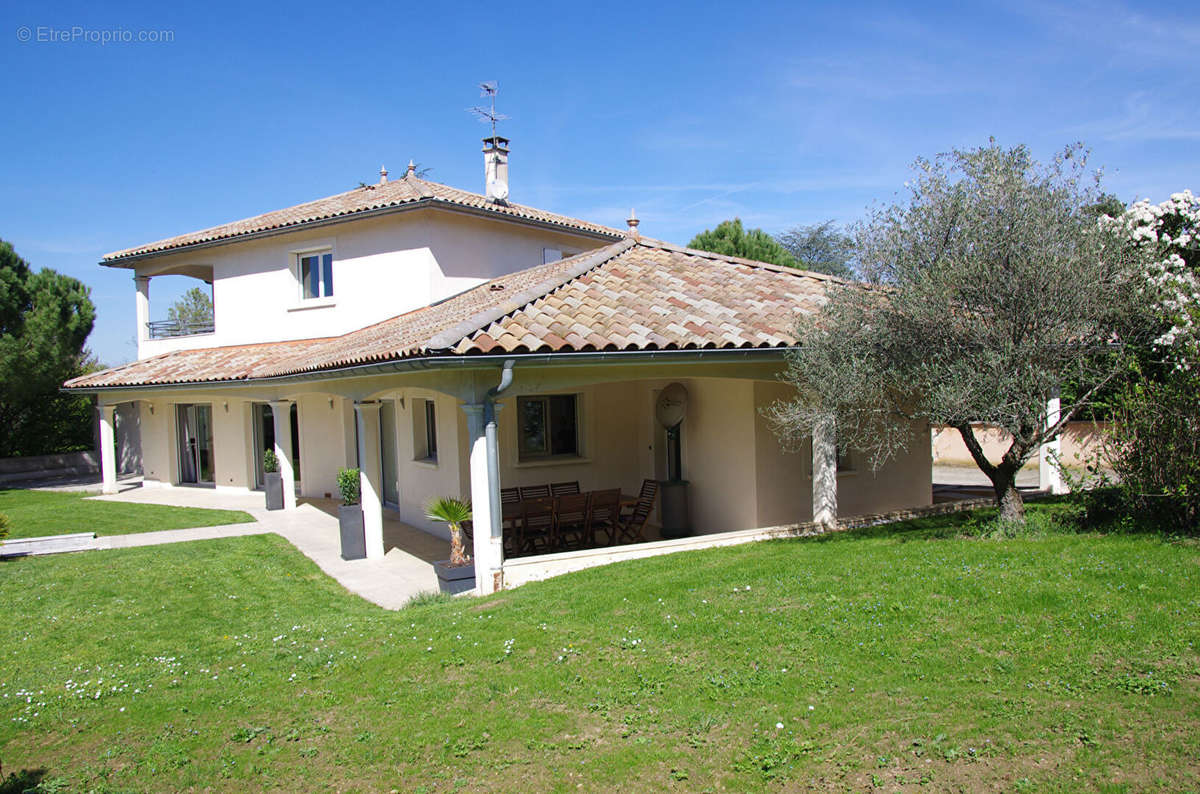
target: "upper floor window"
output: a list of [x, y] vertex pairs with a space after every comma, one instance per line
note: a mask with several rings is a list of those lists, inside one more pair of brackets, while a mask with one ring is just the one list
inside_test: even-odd
[[328, 251], [297, 254], [297, 270], [301, 285], [301, 298], [306, 299], [332, 297], [334, 293], [333, 286], [332, 252]]
[[578, 430], [578, 415], [577, 394], [562, 394], [564, 395], [522, 396], [517, 398], [517, 414], [519, 426], [519, 457], [521, 461], [558, 456], [578, 456], [580, 448]]

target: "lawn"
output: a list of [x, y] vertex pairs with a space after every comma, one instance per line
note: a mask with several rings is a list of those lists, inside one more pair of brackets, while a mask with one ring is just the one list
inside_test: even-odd
[[537, 583], [484, 599], [434, 599], [390, 614], [350, 595], [274, 534], [0, 563], [0, 598], [8, 606], [0, 635], [0, 758], [12, 792], [40, 784], [43, 791], [313, 790], [372, 791], [843, 791], [1195, 791], [1200, 785], [1200, 546], [1153, 537], [1055, 534], [1008, 540], [961, 538], [962, 515], [810, 540], [777, 541], [629, 562]]
[[94, 531], [98, 536], [252, 522], [255, 518], [242, 511], [124, 503], [85, 499], [89, 494], [78, 492], [19, 490], [0, 490], [0, 513], [7, 515], [11, 521], [9, 538], [20, 538]]

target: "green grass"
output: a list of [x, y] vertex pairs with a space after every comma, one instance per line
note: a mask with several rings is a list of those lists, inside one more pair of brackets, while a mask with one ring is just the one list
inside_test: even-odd
[[0, 601], [8, 606], [0, 633], [0, 759], [14, 791], [40, 783], [43, 791], [287, 790], [292, 791], [775, 791], [1195, 791], [1200, 785], [1200, 547], [1157, 537], [1056, 534], [1002, 540], [959, 537], [971, 518], [954, 516], [812, 540], [778, 541], [655, 558], [586, 571], [481, 599], [431, 599], [391, 614], [349, 595], [279, 537], [271, 535], [15, 561], [0, 565]]
[[87, 493], [26, 490], [0, 490], [0, 513], [6, 514], [11, 521], [9, 538], [21, 538], [94, 531], [98, 536], [252, 522], [254, 518], [243, 511], [221, 510], [101, 501], [86, 499]]

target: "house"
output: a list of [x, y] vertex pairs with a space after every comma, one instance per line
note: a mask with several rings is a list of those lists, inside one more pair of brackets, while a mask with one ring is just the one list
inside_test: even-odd
[[[489, 592], [502, 582], [499, 487], [576, 480], [586, 489], [616, 488], [635, 493], [643, 479], [667, 477], [667, 433], [654, 418], [662, 389], [680, 383], [689, 397], [678, 445], [694, 533], [715, 533], [921, 506], [931, 502], [929, 429], [915, 426], [908, 454], [873, 473], [829, 434], [797, 451], [784, 449], [760, 411], [791, 390], [778, 380], [798, 315], [820, 309], [831, 277], [684, 248], [640, 236], [636, 217], [622, 230], [511, 203], [508, 196], [508, 140], [485, 139], [486, 195], [463, 191], [406, 174], [298, 206], [109, 254], [101, 265], [131, 270], [136, 287], [138, 361], [69, 381], [66, 389], [99, 396], [104, 485], [114, 490], [113, 411], [124, 403], [138, 406], [145, 487], [205, 486], [242, 491], [263, 486], [262, 451], [276, 449], [284, 479], [286, 509], [300, 497], [329, 497], [339, 468], [360, 466], [368, 557], [383, 556], [382, 510], [426, 531], [445, 532], [423, 517], [431, 496], [469, 495], [476, 515], [475, 556], [478, 591]], [[213, 285], [213, 325], [187, 328], [150, 322], [151, 279], [164, 274], [185, 274]]]

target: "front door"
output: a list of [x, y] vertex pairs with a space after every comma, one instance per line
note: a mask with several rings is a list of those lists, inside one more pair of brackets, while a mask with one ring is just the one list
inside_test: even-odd
[[179, 481], [186, 484], [215, 485], [213, 461], [212, 422], [211, 404], [178, 404], [177, 409], [177, 433], [179, 460]]

